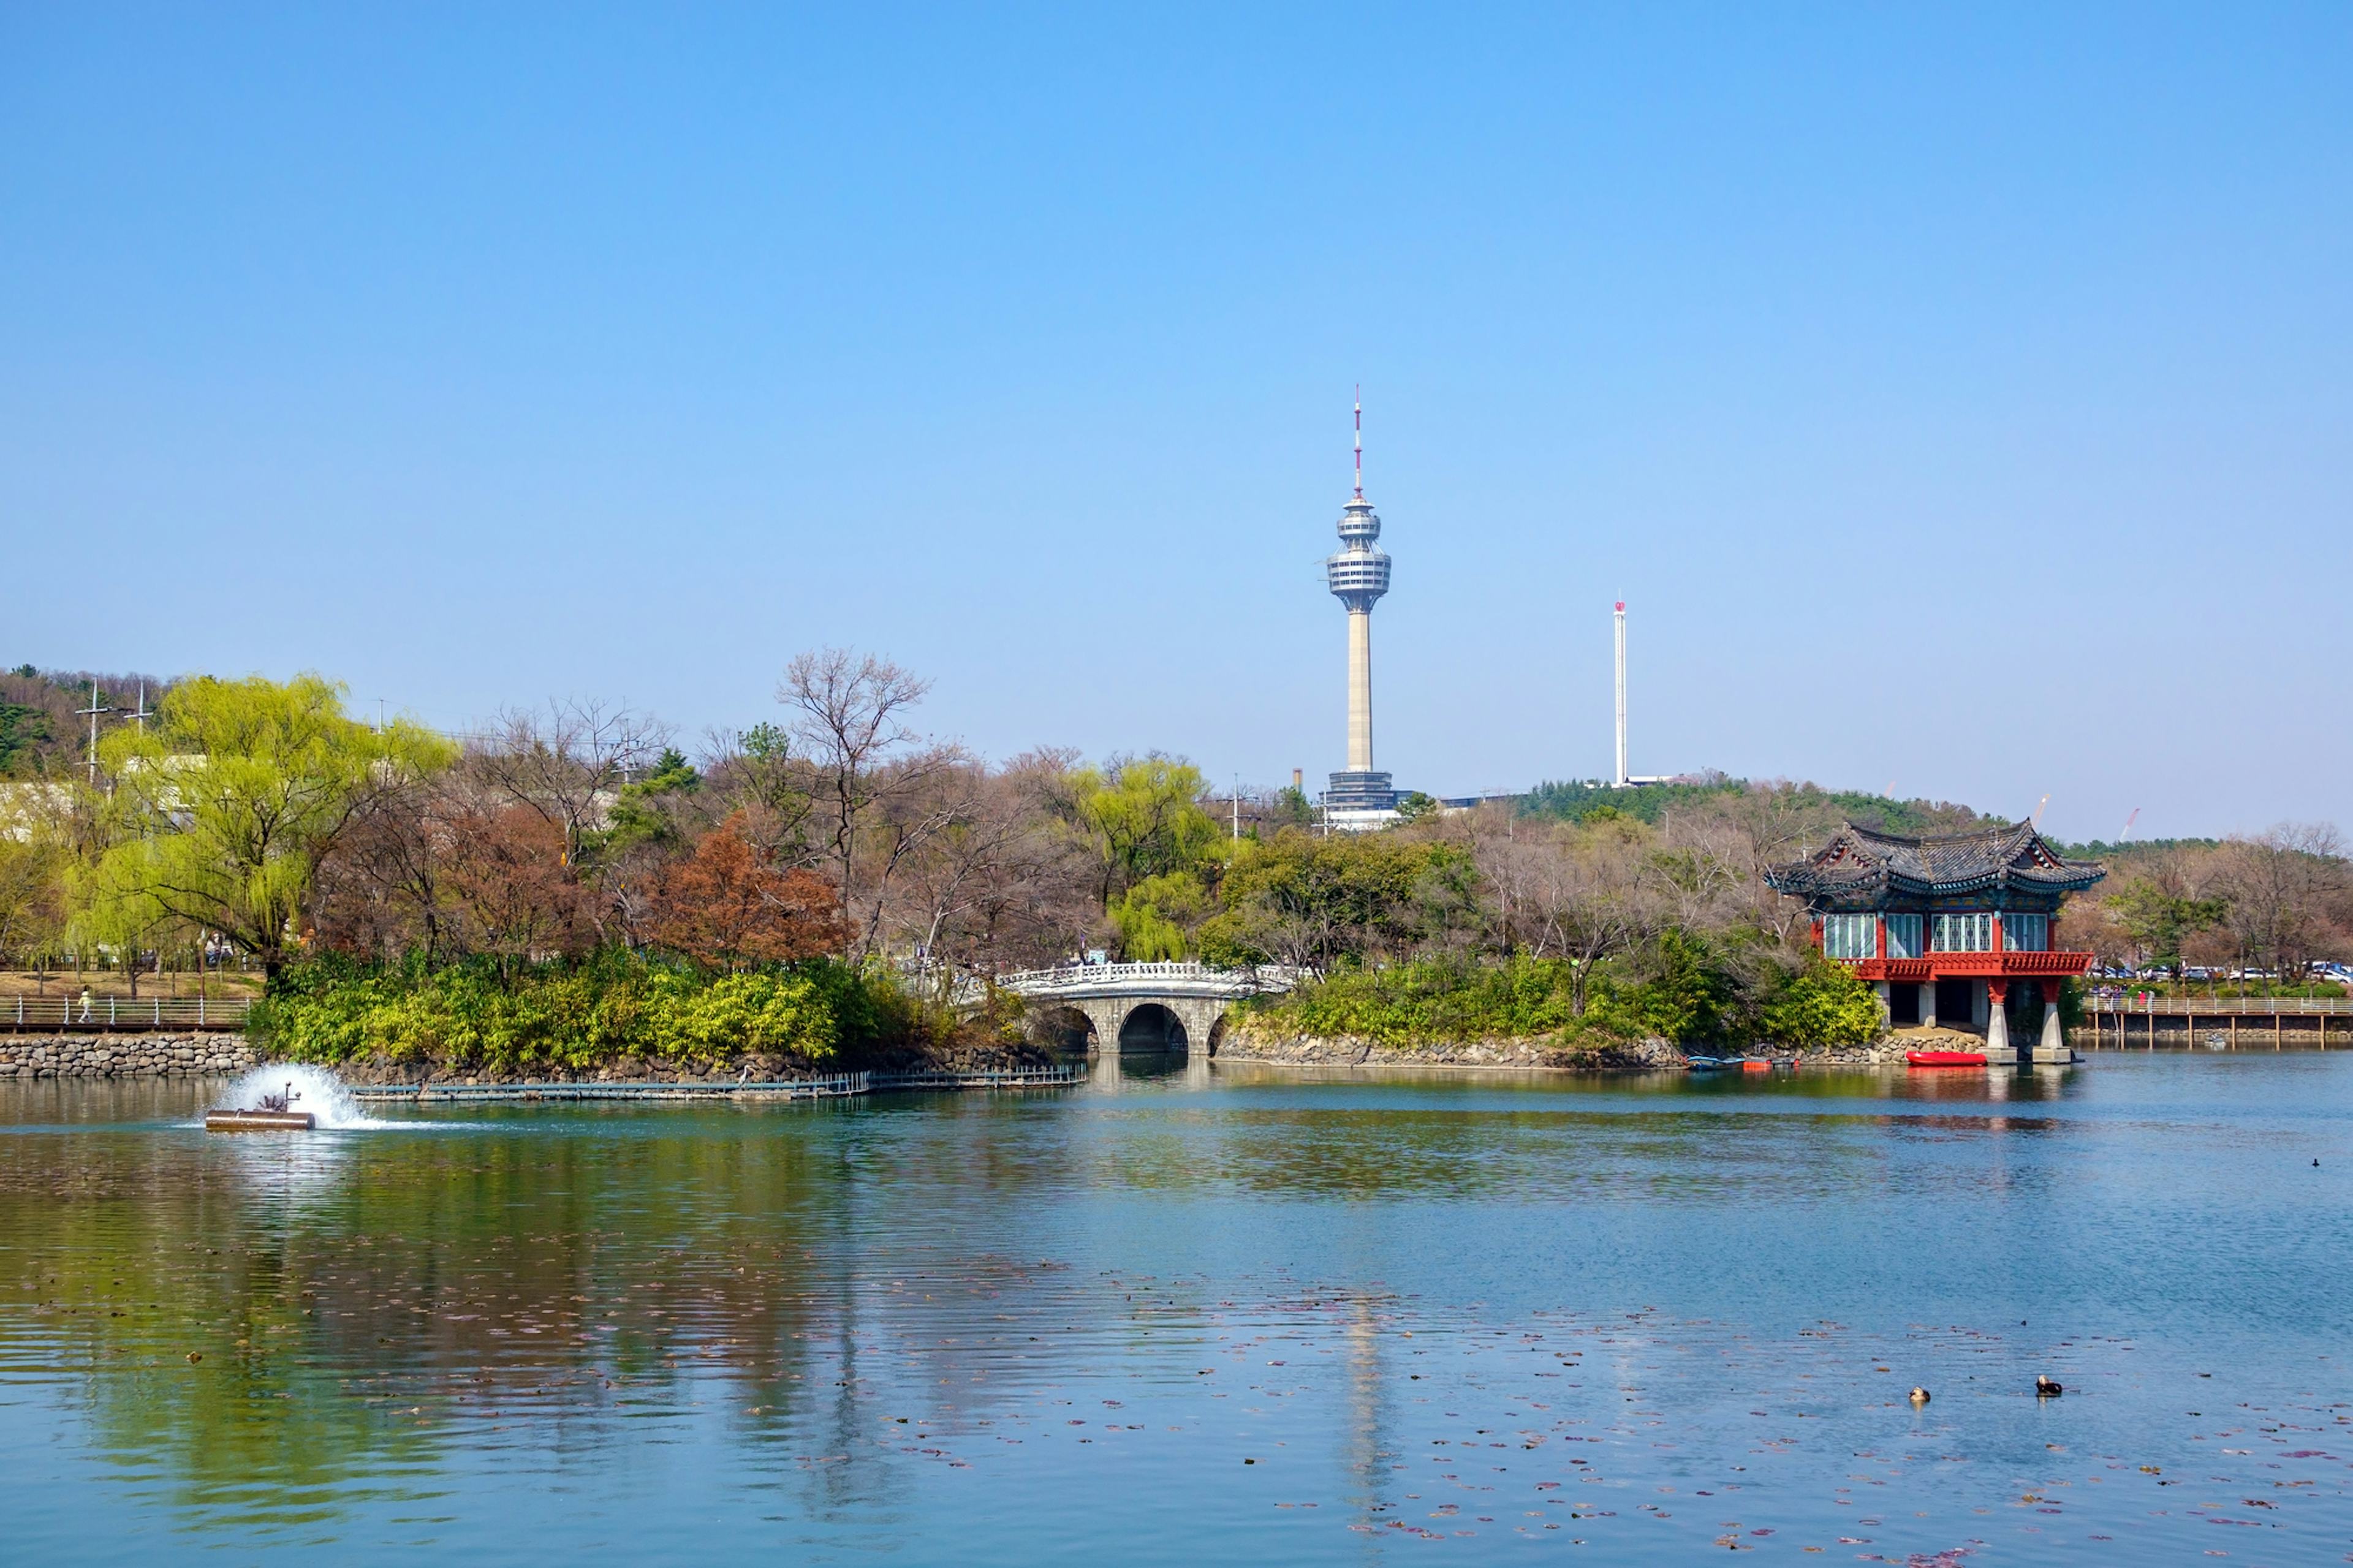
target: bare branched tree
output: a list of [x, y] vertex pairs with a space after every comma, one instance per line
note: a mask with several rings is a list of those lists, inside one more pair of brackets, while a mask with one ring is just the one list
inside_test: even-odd
[[2255, 837], [2231, 840], [2221, 851], [2221, 881], [2231, 906], [2227, 922], [2248, 956], [2276, 973], [2283, 981], [2299, 982], [2342, 940], [2348, 889], [2344, 840], [2335, 826], [2324, 824], [2283, 823]]
[[1557, 955], [1573, 961], [1572, 1009], [1582, 1015], [1594, 966], [1602, 960], [1630, 950], [1658, 930], [1662, 913], [1650, 888], [1650, 856], [1645, 835], [1637, 823], [1604, 823], [1589, 826], [1560, 828], [1542, 842], [1525, 878], [1525, 897], [1533, 934], [1530, 945], [1537, 956]]
[[537, 814], [561, 833], [566, 866], [578, 868], [585, 837], [601, 825], [617, 790], [631, 771], [650, 763], [669, 740], [670, 730], [649, 715], [597, 700], [551, 700], [539, 710], [510, 710], [501, 715], [494, 737], [476, 748], [470, 761], [475, 775], [512, 802]]
[[[957, 748], [927, 746], [907, 720], [930, 685], [887, 659], [846, 649], [829, 648], [797, 656], [788, 668], [777, 697], [793, 713], [791, 731], [812, 771], [817, 814], [825, 822], [819, 837], [836, 878], [842, 923], [860, 934], [853, 956], [864, 956], [879, 922], [880, 900], [868, 885], [860, 837], [877, 805], [918, 796], [943, 772], [966, 760]], [[904, 814], [883, 837], [879, 874], [887, 881], [915, 840], [938, 827], [930, 813]]]
[[947, 984], [957, 963], [975, 965], [996, 959], [994, 949], [1010, 916], [1029, 903], [1036, 879], [1053, 860], [1046, 844], [1046, 825], [1019, 776], [968, 763], [940, 774], [931, 798], [908, 816], [928, 828], [921, 837], [895, 832], [900, 814], [892, 812], [894, 837], [903, 847], [896, 889], [879, 907], [887, 908], [895, 933], [925, 958], [930, 971]]

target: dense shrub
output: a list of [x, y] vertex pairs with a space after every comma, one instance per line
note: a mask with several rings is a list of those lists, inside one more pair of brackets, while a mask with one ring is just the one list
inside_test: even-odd
[[1517, 957], [1493, 964], [1430, 960], [1365, 969], [1345, 969], [1306, 984], [1260, 1009], [1271, 1023], [1313, 1036], [1365, 1037], [1389, 1045], [1561, 1036], [1580, 1032], [1584, 1026], [1572, 1015], [1571, 967], [1567, 962]]
[[1767, 1040], [1802, 1050], [1868, 1044], [1877, 1038], [1885, 1027], [1873, 988], [1841, 963], [1817, 959], [1790, 977], [1762, 1010], [1760, 1024]]
[[752, 1053], [792, 1058], [812, 1065], [832, 1063], [912, 1020], [912, 1006], [889, 978], [825, 959], [720, 976], [608, 952], [579, 963], [533, 967], [505, 977], [486, 962], [431, 970], [417, 964], [378, 969], [327, 959], [294, 967], [254, 1010], [252, 1028], [267, 1047], [290, 1059], [332, 1062], [362, 1058], [501, 1069], [535, 1066], [579, 1068], [630, 1055], [712, 1067]]
[[1681, 1045], [1722, 1043], [1747, 1034], [1750, 1025], [1740, 979], [1721, 955], [1700, 937], [1670, 928], [1636, 954], [1605, 966], [1595, 981], [1588, 1011], [1596, 1026], [1620, 1038], [1662, 1038]]

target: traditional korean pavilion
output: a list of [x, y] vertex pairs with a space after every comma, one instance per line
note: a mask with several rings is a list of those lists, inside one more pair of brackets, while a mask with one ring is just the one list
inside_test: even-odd
[[2056, 916], [2065, 894], [2093, 886], [2105, 876], [2102, 865], [2063, 858], [2030, 824], [1947, 837], [1904, 837], [1848, 826], [1811, 858], [1768, 870], [1769, 886], [1809, 905], [1816, 947], [1875, 986], [1891, 1024], [1899, 1027], [1923, 1025], [1983, 1030], [1989, 1062], [2015, 1062], [2006, 1013], [2015, 982], [2036, 984], [2045, 1006], [2036, 1060], [2068, 1060], [2056, 1006], [2061, 978], [2086, 973], [2094, 955], [2059, 948]]

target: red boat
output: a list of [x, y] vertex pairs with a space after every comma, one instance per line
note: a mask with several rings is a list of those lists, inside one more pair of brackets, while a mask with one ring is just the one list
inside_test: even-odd
[[1906, 1052], [1906, 1063], [1913, 1067], [1938, 1068], [1983, 1067], [1987, 1066], [1987, 1056], [1981, 1052], [1948, 1050], [1915, 1050]]

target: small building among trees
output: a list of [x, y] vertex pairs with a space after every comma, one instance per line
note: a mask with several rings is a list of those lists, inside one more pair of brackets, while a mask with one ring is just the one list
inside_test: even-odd
[[2029, 824], [1960, 835], [1909, 838], [1846, 826], [1809, 858], [1768, 869], [1767, 884], [1809, 906], [1815, 947], [1873, 985], [1893, 1026], [1936, 1026], [1984, 1032], [1989, 1062], [2016, 1062], [2012, 1013], [2042, 1014], [2033, 1060], [2067, 1060], [2058, 1008], [2061, 980], [2087, 973], [2094, 954], [2060, 947], [2057, 917], [2065, 895], [2093, 886], [2106, 875], [2101, 864], [2066, 859]]

